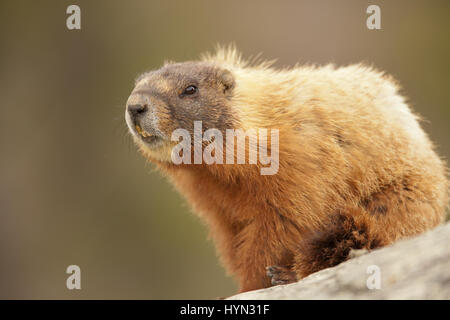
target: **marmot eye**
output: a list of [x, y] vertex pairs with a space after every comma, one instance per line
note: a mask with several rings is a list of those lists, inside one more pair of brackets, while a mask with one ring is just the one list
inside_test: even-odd
[[197, 92], [197, 90], [198, 90], [196, 86], [191, 85], [189, 86], [188, 87], [184, 89], [183, 94], [184, 95], [191, 95]]

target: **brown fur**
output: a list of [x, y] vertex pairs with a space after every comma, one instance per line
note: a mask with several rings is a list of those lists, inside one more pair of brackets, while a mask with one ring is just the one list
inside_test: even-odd
[[[202, 61], [179, 64], [169, 63], [160, 70], [145, 74], [138, 80], [133, 94], [143, 90], [150, 104], [156, 108], [159, 129], [169, 137], [172, 130], [179, 127], [191, 130], [193, 120], [203, 120], [206, 128], [279, 128], [279, 172], [274, 176], [261, 176], [258, 165], [175, 165], [170, 162], [170, 142], [158, 149], [149, 148], [135, 136], [136, 141], [144, 155], [158, 166], [188, 200], [194, 209], [207, 223], [222, 260], [228, 271], [239, 279], [240, 292], [271, 286], [271, 279], [265, 274], [282, 274], [281, 281], [294, 281], [290, 274], [295, 273], [298, 279], [318, 270], [335, 265], [347, 259], [350, 248], [374, 248], [392, 243], [398, 239], [418, 234], [439, 224], [443, 219], [448, 200], [448, 186], [446, 168], [434, 151], [431, 143], [408, 108], [395, 83], [391, 78], [366, 66], [356, 65], [339, 68], [330, 65], [322, 67], [297, 67], [286, 70], [275, 70], [267, 62], [250, 64], [242, 60], [234, 49], [222, 49], [217, 54], [205, 56]], [[199, 87], [199, 96], [190, 100], [179, 98], [180, 90], [193, 81]], [[266, 266], [282, 266], [277, 269], [266, 270]]]

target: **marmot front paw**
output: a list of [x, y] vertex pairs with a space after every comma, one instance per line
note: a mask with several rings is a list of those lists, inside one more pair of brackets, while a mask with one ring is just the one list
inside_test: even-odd
[[290, 269], [286, 267], [278, 266], [267, 266], [266, 269], [266, 273], [271, 279], [272, 286], [273, 285], [280, 285], [285, 284], [292, 283], [297, 281], [297, 277], [295, 272]]

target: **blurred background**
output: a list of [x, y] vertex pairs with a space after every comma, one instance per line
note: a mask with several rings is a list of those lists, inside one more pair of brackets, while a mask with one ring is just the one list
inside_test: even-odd
[[[133, 87], [135, 77], [146, 70], [157, 68], [167, 59], [179, 61], [195, 59], [203, 52], [212, 50], [215, 44], [234, 42], [246, 57], [262, 52], [264, 58], [277, 59], [276, 66], [281, 67], [302, 63], [334, 63], [341, 65], [364, 61], [390, 73], [401, 82], [413, 108], [428, 121], [423, 124], [443, 157], [450, 156], [450, 1], [363, 1], [359, 0], [329, 1], [113, 1], [107, 0], [35, 1], [1, 0], [0, 5], [0, 153], [0, 298], [55, 299], [190, 299], [223, 297], [235, 293], [237, 286], [220, 265], [204, 225], [190, 210], [186, 202], [137, 152], [127, 132], [123, 115], [126, 100]], [[75, 3], [81, 7], [81, 30], [66, 29], [66, 7]], [[66, 289], [66, 267], [72, 264], [81, 266], [81, 290]], [[381, 6], [381, 30], [368, 30], [366, 9], [370, 3]]]

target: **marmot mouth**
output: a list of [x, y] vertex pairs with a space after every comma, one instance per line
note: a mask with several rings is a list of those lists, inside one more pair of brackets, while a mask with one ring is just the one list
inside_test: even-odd
[[149, 134], [149, 133], [142, 129], [139, 125], [135, 125], [136, 130], [141, 139], [145, 142], [151, 144], [156, 142], [162, 139], [162, 138], [156, 135]]

